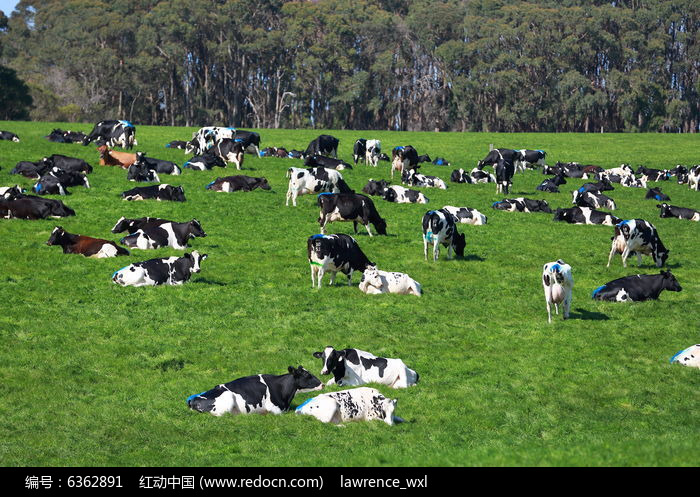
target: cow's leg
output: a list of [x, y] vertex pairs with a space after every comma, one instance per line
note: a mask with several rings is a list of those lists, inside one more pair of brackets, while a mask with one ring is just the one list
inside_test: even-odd
[[424, 242], [424, 257], [426, 261], [428, 260], [427, 255], [428, 251], [427, 246], [428, 248], [428, 241], [424, 234], [423, 240]]
[[364, 225], [367, 231], [369, 236], [372, 237], [372, 234], [370, 229], [369, 222], [365, 220]]
[[438, 260], [439, 256], [439, 243], [436, 238], [433, 245], [433, 254], [434, 256], [433, 259], [435, 263]]
[[608, 262], [606, 267], [609, 267], [612, 259], [614, 255], [616, 252], [616, 241], [617, 240], [613, 239], [612, 246], [609, 256]]
[[625, 246], [625, 248], [622, 253], [621, 258], [622, 256], [623, 267], [627, 268], [626, 264], [626, 261], [629, 255], [629, 250], [628, 246]]
[[546, 305], [548, 316], [548, 322], [551, 323], [551, 303], [549, 299], [550, 298], [546, 298]]
[[558, 314], [558, 307], [559, 303], [555, 301], [554, 300], [555, 312], [557, 316]]
[[318, 271], [317, 266], [313, 265], [315, 264], [310, 264], [311, 275], [312, 283], [312, 288], [315, 288], [316, 286], [316, 281], [315, 279], [317, 275]]
[[570, 308], [572, 297], [572, 295], [571, 291], [569, 291], [564, 301], [563, 308], [563, 317], [564, 319], [568, 319], [570, 314]]
[[325, 214], [323, 212], [319, 218], [319, 223], [321, 231], [321, 234], [325, 234], [326, 232], [325, 230], [327, 222], [327, 218]]
[[[322, 289], [322, 279], [325, 272], [324, 268], [321, 265], [318, 270], [317, 281], [317, 285], [318, 289]], [[330, 285], [332, 285], [336, 274], [331, 272], [331, 281]]]
[[353, 268], [352, 270], [351, 268], [347, 276], [348, 280], [348, 286], [351, 286], [351, 281], [353, 272]]
[[638, 267], [641, 266], [642, 262], [642, 254], [639, 252], [637, 252]]
[[286, 199], [286, 206], [289, 206], [289, 201], [292, 195], [292, 192], [291, 187], [289, 187], [287, 192]]

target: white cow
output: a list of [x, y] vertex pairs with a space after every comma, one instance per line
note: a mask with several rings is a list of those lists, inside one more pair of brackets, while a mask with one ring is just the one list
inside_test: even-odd
[[543, 268], [542, 279], [544, 290], [548, 315], [548, 322], [551, 323], [551, 304], [554, 303], [556, 312], [558, 315], [558, 306], [563, 303], [563, 318], [568, 319], [572, 297], [573, 281], [571, 267], [559, 258], [559, 260], [545, 264]]
[[364, 271], [362, 279], [359, 285], [359, 289], [367, 294], [375, 294], [390, 293], [421, 296], [422, 292], [421, 285], [405, 273], [381, 271], [374, 266], [370, 266]]
[[673, 356], [670, 360], [671, 364], [676, 363], [691, 367], [700, 368], [700, 344], [696, 344], [689, 347], [679, 352]]
[[346, 390], [319, 395], [308, 400], [296, 408], [296, 414], [309, 415], [313, 416], [322, 422], [339, 424], [347, 421], [379, 419], [390, 425], [404, 420], [393, 415], [398, 400], [384, 397], [377, 389], [365, 387], [354, 389]]
[[372, 165], [373, 167], [377, 167], [378, 159], [381, 152], [381, 144], [380, 140], [372, 139], [366, 141], [366, 151], [365, 162]]

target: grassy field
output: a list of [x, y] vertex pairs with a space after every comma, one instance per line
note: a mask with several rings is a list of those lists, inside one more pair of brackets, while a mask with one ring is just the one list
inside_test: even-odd
[[[700, 465], [700, 371], [668, 363], [673, 353], [700, 341], [700, 243], [698, 222], [659, 218], [656, 201], [644, 200], [645, 190], [617, 188], [612, 193], [619, 218], [644, 218], [654, 223], [670, 252], [668, 264], [684, 289], [679, 293], [663, 292], [659, 301], [633, 304], [599, 303], [590, 299], [592, 289], [624, 275], [659, 272], [649, 257], [624, 269], [619, 257], [606, 269], [612, 227], [553, 223], [551, 215], [494, 211], [495, 185], [449, 185], [448, 191], [425, 189], [429, 205], [390, 204], [375, 196], [375, 205], [388, 224], [389, 237], [355, 236], [362, 249], [381, 269], [406, 272], [422, 284], [425, 296], [367, 296], [340, 278], [335, 286], [312, 291], [306, 252], [306, 237], [318, 233], [316, 196], [300, 196], [298, 208], [285, 207], [286, 169], [300, 161], [246, 156], [243, 174], [267, 177], [273, 190], [231, 194], [209, 192], [203, 187], [218, 176], [237, 174], [234, 168], [161, 177], [164, 183], [184, 186], [187, 203], [121, 201], [120, 192], [134, 187], [122, 169], [99, 167], [95, 147], [51, 143], [42, 138], [55, 127], [89, 132], [91, 124], [0, 122], [0, 128], [18, 133], [22, 143], [0, 141], [0, 186], [19, 184], [29, 189], [35, 181], [9, 174], [15, 163], [57, 153], [84, 158], [95, 166], [89, 191], [75, 186], [63, 201], [77, 212], [75, 217], [37, 221], [0, 220], [0, 460], [4, 466], [213, 466], [284, 465], [313, 466]], [[311, 354], [327, 345], [360, 348], [381, 356], [401, 358], [422, 376], [418, 386], [404, 390], [379, 389], [399, 402], [395, 413], [409, 422], [391, 427], [380, 422], [352, 423], [340, 428], [293, 414], [214, 417], [188, 410], [185, 398], [235, 378], [258, 373], [283, 374], [289, 365], [302, 365], [318, 376], [322, 364]], [[381, 138], [384, 150], [411, 143], [419, 152], [449, 158], [453, 167], [423, 166], [423, 172], [448, 179], [452, 168], [470, 168], [494, 146], [545, 149], [549, 163], [572, 160], [615, 168], [624, 162], [662, 168], [700, 162], [698, 135], [405, 133], [370, 131], [332, 131], [340, 140], [340, 157], [350, 161], [355, 138]], [[191, 248], [209, 254], [201, 272], [183, 287], [121, 288], [111, 282], [111, 273], [131, 262], [179, 254], [176, 250], [134, 251], [128, 258], [92, 260], [44, 245], [56, 224], [70, 232], [117, 240], [110, 230], [120, 216], [137, 217], [149, 215], [182, 221], [197, 217], [209, 236], [192, 240]], [[464, 260], [424, 262], [420, 220], [425, 211], [448, 205], [476, 207], [489, 217], [487, 226], [459, 226], [468, 236]], [[571, 319], [548, 324], [541, 282], [542, 265], [560, 257], [572, 266], [575, 283]], [[163, 148], [169, 140], [189, 138], [195, 129], [137, 126], [138, 151], [184, 164], [184, 152]], [[570, 207], [570, 192], [585, 181], [571, 179], [558, 195], [534, 191], [544, 176], [531, 170], [515, 177], [512, 197], [546, 198], [552, 207]], [[303, 147], [320, 132], [307, 130], [260, 130], [263, 146]], [[361, 165], [341, 174], [359, 192], [369, 178], [390, 178], [386, 162], [375, 169]], [[671, 181], [660, 184], [675, 205], [700, 209], [699, 194]], [[352, 223], [333, 223], [329, 232], [352, 234]], [[312, 394], [297, 395], [294, 407]]]

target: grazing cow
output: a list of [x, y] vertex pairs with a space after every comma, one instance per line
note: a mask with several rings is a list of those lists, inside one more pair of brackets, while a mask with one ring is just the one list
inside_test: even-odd
[[333, 155], [334, 158], [337, 158], [337, 151], [339, 143], [339, 139], [329, 135], [321, 135], [310, 142], [303, 156], [320, 155]]
[[365, 159], [365, 163], [376, 167], [381, 155], [381, 140], [372, 139], [371, 140], [367, 140], [366, 144]]
[[546, 200], [538, 200], [525, 198], [508, 199], [504, 199], [501, 201], [495, 202], [491, 205], [493, 209], [515, 212], [526, 212], [524, 213], [538, 212], [553, 213]]
[[187, 142], [185, 141], [184, 141], [175, 140], [170, 142], [165, 145], [166, 148], [172, 148], [184, 150], [187, 146]]
[[0, 131], [0, 140], [6, 140], [16, 142], [20, 142], [19, 136], [14, 133], [9, 131]]
[[356, 166], [360, 158], [366, 162], [367, 140], [363, 138], [359, 138], [354, 144], [353, 147], [353, 157], [354, 163]]
[[321, 381], [306, 370], [301, 365], [296, 369], [290, 366], [287, 374], [277, 375], [261, 374], [239, 378], [230, 382], [218, 385], [211, 390], [190, 396], [186, 401], [189, 408], [199, 412], [207, 412], [215, 416], [221, 416], [227, 413], [234, 415], [255, 413], [260, 414], [278, 414], [289, 410], [292, 401], [297, 393], [308, 392], [322, 389], [323, 385]]
[[326, 157], [321, 155], [313, 155], [307, 156], [304, 160], [304, 165], [307, 167], [322, 167], [330, 169], [342, 170], [347, 169], [352, 169], [352, 166], [348, 163], [342, 160], [335, 158]]
[[270, 190], [271, 188], [266, 178], [262, 177], [252, 177], [244, 175], [235, 175], [237, 176], [218, 177], [212, 182], [208, 184], [205, 188], [209, 190], [220, 192], [233, 192], [238, 191], [249, 192], [259, 188], [266, 190]]
[[213, 154], [205, 153], [205, 154], [193, 157], [185, 163], [183, 167], [201, 171], [206, 170], [210, 170], [216, 166], [224, 168], [227, 166], [223, 159]]
[[545, 179], [541, 184], [536, 187], [536, 190], [552, 193], [559, 193], [559, 186], [566, 183], [564, 175], [558, 175], [553, 178]]
[[107, 258], [119, 256], [129, 255], [129, 252], [125, 249], [108, 240], [73, 234], [66, 232], [62, 227], [56, 226], [46, 244], [50, 246], [57, 245], [61, 246], [64, 254], [80, 254], [86, 257], [103, 258]]
[[259, 155], [260, 140], [261, 140], [259, 133], [237, 129], [236, 129], [234, 137], [234, 141], [241, 143], [243, 147], [244, 151], [255, 154], [255, 155]]
[[137, 159], [136, 154], [116, 151], [109, 149], [106, 145], [102, 145], [96, 148], [100, 155], [99, 165], [108, 166], [118, 166], [126, 169], [134, 163]]
[[93, 170], [92, 166], [82, 159], [56, 154], [54, 154], [49, 157], [44, 157], [41, 162], [48, 168], [56, 168], [67, 171], [81, 172], [87, 174], [91, 173]]
[[586, 207], [575, 207], [566, 209], [557, 208], [554, 214], [553, 221], [564, 221], [571, 224], [600, 225], [614, 226], [623, 220], [605, 212], [596, 210]]
[[160, 174], [180, 175], [182, 172], [179, 166], [174, 162], [147, 157], [141, 152], [136, 153], [137, 158], [134, 164], [138, 166], [143, 165], [152, 170]]
[[450, 166], [451, 164], [448, 160], [442, 157], [436, 157], [432, 162], [433, 165], [446, 166]]
[[402, 174], [402, 182], [410, 186], [425, 187], [444, 189], [448, 189], [446, 184], [440, 177], [425, 175], [418, 173], [416, 169], [405, 169]]
[[689, 170], [687, 176], [687, 181], [690, 189], [692, 190], [699, 191], [700, 187], [700, 165], [696, 165]]
[[122, 193], [121, 195], [124, 200], [132, 201], [136, 200], [155, 199], [159, 201], [175, 201], [184, 202], [186, 200], [182, 186], [175, 187], [167, 184], [161, 184], [147, 187], [137, 187]]
[[147, 224], [156, 226], [167, 223], [171, 223], [174, 222], [164, 219], [149, 217], [145, 217], [134, 219], [125, 218], [122, 215], [110, 232], [114, 233], [118, 233], [126, 231], [131, 234], [142, 228]]
[[700, 368], [700, 344], [696, 344], [689, 347], [677, 353], [670, 359], [669, 363], [676, 363], [681, 364], [685, 366], [694, 367]]
[[[389, 386], [393, 388], [406, 388], [410, 386], [415, 386], [419, 379], [419, 375], [413, 370], [407, 367], [401, 359], [378, 357], [368, 352], [352, 348], [337, 350], [328, 345], [322, 352], [314, 352], [312, 356], [322, 360], [323, 366], [320, 375], [327, 375], [332, 374], [333, 378], [327, 382], [327, 386], [335, 384], [339, 386], [360, 386], [369, 383], [375, 383]], [[370, 268], [371, 271], [377, 268]]]
[[134, 125], [128, 121], [122, 120], [105, 120], [97, 123], [89, 135], [87, 135], [81, 142], [85, 146], [96, 140], [101, 140], [105, 142], [104, 144], [110, 147], [118, 145], [124, 148], [131, 149], [136, 144], [135, 137], [136, 131]]
[[293, 207], [297, 205], [296, 200], [299, 195], [310, 194], [317, 194], [322, 192], [341, 193], [353, 193], [338, 171], [320, 167], [307, 169], [295, 168], [289, 168], [287, 174], [289, 181], [288, 189], [286, 197], [286, 204], [288, 207], [290, 198], [292, 199]]
[[471, 184], [475, 182], [471, 175], [463, 169], [459, 169], [457, 170], [453, 170], [450, 177], [450, 181], [457, 183], [464, 183]]
[[12, 218], [33, 220], [40, 219], [45, 219], [49, 217], [56, 217], [54, 218], [66, 217], [75, 215], [75, 211], [58, 200], [49, 199], [28, 195], [23, 195], [11, 200], [0, 200], [0, 217], [8, 219]]
[[244, 159], [244, 147], [242, 143], [231, 139], [224, 138], [219, 141], [212, 147], [207, 152], [213, 154], [221, 158], [221, 159], [235, 164], [237, 169], [241, 170]]
[[344, 234], [328, 235], [318, 234], [307, 238], [307, 253], [311, 271], [312, 286], [320, 289], [323, 276], [326, 272], [331, 272], [330, 283], [331, 287], [334, 283], [337, 272], [341, 271], [348, 276], [348, 286], [350, 285], [353, 271], [364, 271], [368, 266], [373, 265], [362, 251], [354, 238]]
[[497, 193], [508, 194], [509, 190], [512, 185], [512, 179], [515, 171], [513, 163], [503, 158], [501, 158], [497, 163], [495, 167], [495, 172], [497, 187]]
[[370, 267], [364, 271], [362, 279], [359, 285], [359, 289], [367, 294], [378, 294], [389, 293], [420, 296], [422, 295], [422, 289], [420, 284], [405, 273], [381, 271], [374, 267]]
[[39, 179], [47, 170], [48, 172], [49, 167], [44, 165], [42, 161], [33, 162], [27, 161], [19, 161], [16, 165], [10, 172], [10, 174], [19, 174], [24, 176], [28, 178]]
[[430, 201], [422, 192], [405, 188], [397, 185], [387, 186], [383, 194], [383, 199], [389, 202], [402, 203], [415, 203], [426, 204]]
[[295, 414], [310, 415], [322, 422], [338, 424], [349, 421], [364, 420], [369, 421], [377, 419], [391, 425], [404, 420], [393, 415], [398, 400], [385, 398], [378, 390], [366, 387], [354, 389], [322, 394], [307, 400], [296, 408]]
[[598, 208], [607, 208], [611, 210], [616, 210], [616, 205], [613, 199], [601, 193], [589, 191], [588, 192], [580, 193], [577, 189], [572, 192], [572, 204], [582, 207], [587, 207], [595, 209]]
[[658, 201], [670, 201], [670, 197], [663, 193], [662, 192], [660, 187], [655, 188], [649, 188], [646, 194], [645, 199], [654, 199]]
[[129, 181], [144, 182], [160, 182], [160, 178], [155, 170], [149, 168], [145, 162], [140, 163], [136, 162], [130, 166], [127, 171], [127, 178]]
[[657, 204], [656, 207], [661, 209], [660, 212], [660, 218], [671, 218], [686, 219], [697, 222], [700, 221], [700, 211], [692, 209], [680, 207], [672, 206], [665, 203]]
[[196, 250], [191, 253], [186, 253], [180, 257], [159, 258], [131, 264], [113, 273], [112, 282], [122, 286], [134, 286], [181, 285], [188, 281], [193, 273], [199, 273], [201, 269], [201, 262], [207, 258], [207, 254], [200, 255]]
[[398, 171], [402, 176], [405, 170], [414, 168], [418, 163], [418, 154], [414, 147], [410, 146], [401, 146], [395, 147], [392, 151], [392, 157], [391, 176], [393, 179], [394, 170]]
[[434, 210], [426, 212], [422, 219], [424, 250], [424, 254], [425, 260], [428, 260], [428, 243], [432, 242], [433, 246], [433, 261], [437, 261], [439, 254], [439, 247], [441, 243], [448, 248], [447, 260], [452, 258], [453, 249], [459, 257], [463, 257], [466, 244], [464, 233], [460, 234], [457, 230], [456, 225], [451, 213], [445, 210]]
[[491, 150], [483, 160], [479, 161], [477, 165], [477, 169], [482, 170], [486, 166], [496, 166], [498, 162], [502, 159], [512, 164], [520, 156], [519, 151], [511, 149], [500, 148]]
[[637, 253], [638, 265], [641, 265], [642, 254], [651, 255], [657, 267], [661, 267], [666, 263], [669, 253], [659, 238], [656, 228], [650, 223], [641, 219], [634, 219], [632, 220], [625, 220], [619, 223], [615, 227], [615, 235], [611, 238], [612, 245], [607, 266], [608, 268], [614, 254], [620, 253], [622, 257], [623, 266], [626, 267], [626, 261], [629, 255]]
[[548, 322], [551, 323], [551, 304], [554, 303], [556, 315], [558, 311], [559, 304], [563, 304], [563, 319], [567, 319], [569, 315], [572, 297], [573, 282], [571, 266], [567, 264], [559, 258], [557, 261], [547, 263], [543, 267], [542, 279], [544, 290], [548, 315]]
[[212, 147], [224, 139], [234, 139], [236, 132], [235, 128], [229, 127], [213, 127], [203, 127], [194, 133], [190, 142], [187, 142], [185, 153], [190, 154], [200, 155], [205, 153]]
[[191, 221], [183, 223], [172, 222], [160, 223], [147, 223], [143, 224], [129, 235], [121, 239], [120, 243], [131, 248], [136, 248], [144, 250], [153, 249], [157, 249], [163, 247], [170, 247], [179, 250], [186, 250], [189, 240], [196, 237], [205, 237], [207, 236], [198, 220], [192, 219]]
[[531, 167], [534, 165], [539, 165], [544, 166], [545, 164], [546, 152], [542, 150], [536, 150], [522, 149], [516, 151], [518, 154], [514, 161], [515, 166], [518, 171], [524, 171], [527, 167]]
[[353, 193], [322, 193], [318, 195], [317, 202], [321, 210], [318, 221], [320, 225], [322, 234], [325, 234], [326, 225], [331, 222], [337, 221], [348, 222], [352, 221], [356, 235], [357, 233], [357, 226], [358, 222], [364, 225], [370, 237], [372, 236], [369, 223], [373, 224], [376, 230], [379, 235], [386, 235], [386, 221], [380, 217], [371, 199], [365, 195]]
[[384, 180], [375, 181], [370, 178], [366, 186], [362, 190], [365, 194], [376, 196], [382, 196], [390, 183]]
[[452, 216], [455, 222], [458, 223], [476, 225], [483, 225], [487, 224], [487, 217], [477, 210], [467, 207], [444, 206], [442, 210], [448, 211]]
[[6, 200], [13, 200], [23, 195], [25, 191], [23, 188], [18, 185], [11, 187], [0, 187], [0, 198]]
[[671, 271], [661, 271], [660, 274], [652, 275], [636, 275], [624, 277], [611, 281], [595, 289], [592, 294], [592, 298], [596, 300], [618, 302], [634, 302], [650, 300], [657, 300], [663, 290], [678, 292], [682, 290], [680, 285]]

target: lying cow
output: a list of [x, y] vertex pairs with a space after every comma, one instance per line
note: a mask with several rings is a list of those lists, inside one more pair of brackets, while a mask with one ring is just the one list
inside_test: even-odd
[[508, 199], [504, 199], [493, 203], [492, 206], [493, 209], [515, 212], [523, 212], [527, 213], [536, 212], [553, 213], [546, 200], [538, 200], [525, 198]]
[[662, 271], [658, 275], [636, 275], [620, 278], [607, 283], [595, 289], [592, 294], [592, 298], [596, 300], [619, 302], [634, 302], [650, 300], [657, 300], [661, 292], [665, 290], [676, 292], [680, 292], [682, 288], [671, 271]]
[[318, 195], [317, 202], [320, 208], [320, 212], [318, 221], [321, 228], [321, 233], [325, 234], [326, 225], [331, 222], [337, 221], [348, 222], [352, 221], [355, 233], [357, 233], [357, 225], [359, 221], [366, 229], [370, 237], [372, 236], [369, 224], [372, 223], [379, 235], [386, 235], [386, 222], [379, 214], [376, 209], [372, 200], [365, 195], [353, 193], [322, 193]]
[[540, 150], [536, 150], [522, 149], [516, 151], [518, 154], [514, 161], [515, 166], [518, 171], [522, 172], [528, 167], [535, 165], [545, 166], [546, 151]]
[[492, 174], [474, 167], [470, 173], [471, 178], [473, 183], [496, 183], [496, 177]]
[[131, 181], [142, 182], [161, 182], [157, 172], [154, 170], [149, 168], [145, 163], [140, 163], [136, 162], [127, 168], [127, 180]]
[[559, 186], [567, 183], [564, 175], [558, 175], [552, 178], [546, 179], [536, 187], [536, 190], [542, 191], [550, 193], [559, 193]]
[[700, 211], [692, 209], [680, 207], [672, 206], [665, 203], [661, 204], [657, 204], [656, 207], [661, 209], [660, 212], [660, 218], [671, 218], [686, 219], [697, 222], [700, 221]]
[[66, 186], [61, 183], [59, 179], [54, 176], [46, 175], [41, 177], [37, 183], [31, 188], [34, 192], [40, 195], [68, 195], [69, 193]]
[[129, 219], [122, 216], [113, 227], [111, 231], [113, 233], [127, 232], [131, 234], [142, 228], [144, 226], [148, 224], [153, 225], [159, 225], [174, 222], [164, 219], [149, 217], [145, 217], [134, 219]]
[[183, 223], [170, 222], [162, 223], [158, 221], [152, 224], [146, 223], [141, 224], [139, 228], [120, 240], [120, 243], [128, 247], [145, 250], [156, 249], [163, 247], [170, 247], [179, 250], [185, 250], [188, 246], [188, 241], [193, 238], [207, 236], [197, 218], [190, 221]]
[[322, 394], [306, 401], [296, 408], [295, 414], [310, 415], [322, 422], [338, 424], [348, 421], [364, 420], [369, 421], [379, 419], [390, 425], [404, 420], [393, 415], [398, 400], [385, 398], [378, 390], [366, 387], [354, 389]]
[[453, 249], [459, 257], [463, 257], [466, 244], [464, 233], [460, 234], [457, 230], [456, 225], [451, 213], [445, 210], [434, 210], [426, 212], [422, 219], [422, 223], [425, 260], [428, 260], [428, 244], [433, 243], [433, 261], [437, 261], [439, 254], [439, 249], [440, 243], [448, 248], [447, 260], [452, 258]]
[[16, 142], [20, 142], [19, 136], [14, 133], [9, 131], [0, 131], [0, 140], [6, 140]]
[[134, 201], [138, 200], [153, 199], [160, 201], [175, 201], [184, 202], [186, 200], [182, 186], [175, 187], [167, 184], [161, 184], [147, 187], [137, 187], [126, 191], [121, 194], [123, 200]]
[[185, 141], [175, 140], [170, 142], [165, 145], [166, 148], [172, 148], [184, 150], [187, 146], [187, 142]]
[[23, 195], [9, 200], [0, 200], [0, 217], [8, 219], [14, 218], [31, 220], [44, 219], [51, 217], [58, 218], [62, 217], [75, 216], [75, 211], [58, 200], [50, 199], [28, 195]]
[[12, 200], [17, 198], [21, 196], [26, 191], [18, 185], [16, 185], [12, 187], [0, 187], [0, 199], [8, 200]]
[[45, 166], [42, 161], [33, 162], [27, 161], [19, 161], [15, 166], [10, 172], [10, 174], [19, 174], [25, 177], [33, 179], [39, 179], [43, 174], [49, 170], [48, 166]]
[[551, 323], [551, 304], [554, 303], [556, 315], [558, 311], [559, 304], [563, 304], [563, 319], [567, 319], [569, 316], [572, 297], [573, 282], [571, 266], [560, 259], [559, 260], [545, 264], [543, 268], [542, 278], [548, 315], [548, 322]]
[[116, 151], [109, 149], [106, 145], [102, 145], [96, 148], [100, 155], [99, 165], [108, 166], [118, 166], [126, 169], [134, 163], [137, 158], [136, 154]]
[[393, 185], [386, 188], [383, 195], [383, 199], [389, 202], [402, 203], [415, 203], [426, 204], [430, 201], [422, 192], [405, 188], [397, 185]]
[[287, 374], [279, 375], [262, 374], [244, 377], [217, 386], [210, 390], [188, 397], [186, 401], [189, 408], [199, 412], [207, 412], [215, 416], [221, 416], [227, 413], [234, 415], [254, 413], [263, 414], [278, 414], [289, 410], [292, 401], [297, 393], [308, 392], [322, 389], [323, 385], [321, 381], [302, 367], [294, 368], [290, 366]]
[[368, 267], [364, 272], [358, 288], [366, 294], [382, 294], [387, 293], [422, 296], [422, 289], [420, 284], [405, 273], [381, 271], [374, 267]]
[[405, 169], [402, 174], [402, 182], [411, 186], [432, 188], [447, 189], [446, 183], [440, 177], [424, 175], [417, 172], [416, 169]]
[[471, 175], [463, 169], [458, 169], [452, 171], [450, 178], [450, 182], [471, 184], [475, 182]]
[[389, 182], [382, 180], [376, 181], [370, 178], [366, 186], [361, 190], [366, 194], [374, 196], [383, 196], [386, 189], [389, 185]]
[[650, 223], [641, 219], [634, 219], [632, 220], [625, 220], [619, 223], [615, 227], [615, 235], [611, 238], [612, 244], [607, 266], [609, 268], [613, 255], [619, 253], [622, 257], [623, 266], [626, 267], [626, 261], [629, 255], [636, 254], [638, 259], [638, 265], [641, 265], [642, 254], [650, 255], [653, 259], [657, 267], [662, 267], [666, 262], [669, 252], [662, 243], [654, 226]]
[[311, 270], [312, 287], [321, 288], [323, 275], [327, 272], [331, 273], [330, 286], [334, 285], [336, 275], [339, 270], [348, 276], [348, 287], [351, 283], [353, 271], [364, 271], [368, 266], [373, 265], [362, 251], [356, 241], [350, 236], [343, 234], [330, 235], [316, 234], [307, 239], [307, 255]]
[[326, 382], [328, 386], [335, 384], [339, 386], [358, 386], [370, 383], [375, 383], [389, 386], [393, 388], [406, 388], [410, 386], [415, 386], [419, 379], [419, 375], [413, 370], [407, 367], [401, 359], [378, 357], [370, 353], [358, 349], [350, 348], [338, 350], [328, 345], [322, 352], [314, 352], [312, 356], [322, 360], [323, 365], [320, 375], [327, 375], [332, 374], [333, 378]]
[[483, 225], [487, 224], [487, 217], [477, 210], [467, 207], [444, 206], [442, 210], [448, 211], [452, 216], [455, 222], [459, 223], [475, 225]]
[[647, 182], [645, 177], [639, 178], [634, 177], [634, 175], [629, 176], [625, 176], [621, 177], [620, 183], [622, 187], [639, 188], [647, 188]]
[[341, 174], [337, 170], [319, 167], [310, 169], [293, 168], [289, 168], [286, 177], [290, 179], [286, 199], [286, 205], [289, 206], [289, 200], [292, 199], [293, 207], [297, 205], [296, 200], [298, 195], [311, 194], [317, 194], [321, 192], [340, 193], [352, 193], [352, 191], [344, 180]]
[[653, 199], [659, 201], [670, 201], [670, 197], [662, 192], [660, 187], [655, 188], [648, 189], [644, 199]]
[[700, 368], [700, 344], [696, 344], [689, 347], [677, 353], [670, 359], [669, 363], [677, 363], [686, 366]]
[[68, 233], [62, 227], [56, 226], [46, 244], [50, 246], [61, 245], [64, 254], [80, 254], [86, 257], [102, 258], [106, 258], [129, 255], [129, 252], [112, 241], [75, 234]]
[[613, 199], [601, 193], [593, 192], [592, 191], [581, 193], [577, 190], [575, 190], [571, 193], [573, 198], [572, 203], [580, 207], [588, 207], [593, 209], [602, 208], [607, 208], [611, 210], [616, 210], [616, 205]]
[[48, 169], [57, 168], [66, 171], [70, 171], [88, 174], [92, 172], [93, 170], [92, 166], [82, 159], [58, 154], [53, 154], [52, 156], [42, 158], [42, 162]]
[[225, 168], [226, 164], [223, 159], [217, 156], [212, 154], [207, 153], [202, 155], [196, 156], [192, 158], [185, 163], [183, 167], [201, 171], [206, 170], [210, 170], [214, 167], [220, 167]]
[[451, 164], [448, 160], [443, 157], [436, 157], [432, 162], [433, 165], [446, 166], [450, 166]]
[[262, 177], [252, 177], [244, 175], [234, 175], [236, 176], [218, 177], [212, 182], [208, 184], [205, 189], [220, 192], [233, 192], [238, 191], [249, 192], [259, 188], [266, 190], [270, 190], [271, 188], [266, 178]]
[[181, 285], [188, 281], [193, 273], [199, 273], [201, 269], [201, 262], [207, 258], [207, 254], [200, 255], [196, 250], [191, 253], [185, 253], [182, 257], [157, 258], [131, 264], [113, 273], [112, 281], [118, 285], [139, 287], [144, 286], [171, 285]]
[[574, 207], [566, 209], [557, 208], [554, 214], [553, 221], [563, 221], [572, 224], [597, 225], [601, 225], [614, 226], [623, 220], [605, 212], [596, 210], [586, 207]]
[[304, 160], [304, 165], [307, 167], [320, 167], [337, 170], [352, 169], [352, 166], [348, 163], [340, 159], [327, 157], [320, 155], [313, 154], [315, 155], [307, 156]]
[[160, 174], [179, 175], [183, 172], [175, 162], [148, 157], [146, 157], [141, 151], [136, 153], [137, 158], [134, 164], [138, 167], [142, 165]]

